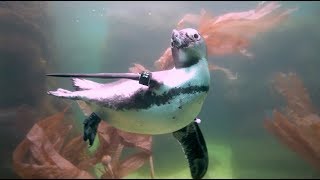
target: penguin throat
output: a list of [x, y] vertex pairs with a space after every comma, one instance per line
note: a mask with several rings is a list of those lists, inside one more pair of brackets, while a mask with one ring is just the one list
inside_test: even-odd
[[199, 62], [199, 58], [197, 56], [189, 54], [184, 53], [186, 52], [181, 52], [181, 50], [177, 48], [174, 47], [170, 50], [172, 50], [172, 55], [175, 66], [176, 69], [189, 67], [194, 65], [198, 63]]

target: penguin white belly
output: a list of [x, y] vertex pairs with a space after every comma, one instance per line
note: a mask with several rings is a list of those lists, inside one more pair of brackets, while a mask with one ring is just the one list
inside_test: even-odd
[[144, 134], [163, 134], [173, 132], [178, 130], [184, 127], [190, 123], [199, 114], [204, 100], [207, 94], [204, 92], [193, 94], [184, 94], [177, 96], [166, 104], [160, 105], [161, 106], [154, 105], [147, 109], [132, 110], [128, 110], [118, 111], [107, 108], [102, 108], [98, 106], [95, 107], [96, 111], [101, 118], [109, 123], [115, 127], [124, 131], [135, 133]]
[[[153, 77], [157, 79], [161, 79], [163, 84], [161, 88], [154, 90], [148, 92], [148, 88], [135, 82], [130, 80], [107, 88], [102, 88], [100, 92], [104, 94], [105, 100], [99, 100], [105, 103], [91, 103], [91, 107], [97, 115], [115, 127], [124, 131], [143, 134], [163, 134], [173, 132], [186, 126], [196, 118], [200, 112], [208, 91], [209, 85], [209, 72], [207, 68], [203, 68], [200, 72], [199, 70], [190, 68], [189, 70], [185, 70], [175, 69], [167, 71], [162, 71], [153, 73]], [[94, 99], [92, 96], [103, 97], [96, 89], [94, 93], [89, 99]], [[199, 66], [205, 66], [201, 64]]]
[[102, 119], [106, 121], [115, 127], [124, 131], [143, 134], [163, 134], [173, 132], [186, 126], [196, 118], [200, 112], [208, 91], [210, 79], [208, 69], [205, 61], [196, 66], [204, 66], [202, 68], [176, 69], [154, 72], [152, 76], [156, 79], [160, 79], [163, 84], [159, 89], [150, 90], [145, 86], [139, 84], [135, 81], [129, 80], [115, 82], [111, 84], [105, 84], [103, 87], [89, 91], [78, 91], [75, 95], [88, 102], [94, 112]]
[[161, 86], [152, 88], [142, 85], [133, 80], [122, 80], [105, 84], [99, 84], [85, 80], [75, 80], [77, 86], [86, 87], [84, 86], [92, 87], [92, 89], [76, 91], [73, 92], [61, 89], [49, 93], [58, 97], [85, 101], [100, 118], [108, 122], [115, 127], [124, 131], [145, 134], [161, 134], [173, 132], [186, 126], [192, 122], [200, 112], [203, 103], [209, 90], [210, 76], [206, 61], [202, 60], [197, 64], [190, 67], [191, 68], [176, 69], [154, 72], [152, 76]]

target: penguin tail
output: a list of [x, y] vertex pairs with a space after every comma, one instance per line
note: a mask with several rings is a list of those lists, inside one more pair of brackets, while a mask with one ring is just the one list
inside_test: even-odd
[[74, 94], [75, 93], [64, 89], [58, 88], [60, 89], [58, 89], [55, 91], [48, 91], [47, 94], [50, 95], [62, 98], [73, 99], [76, 97]]
[[78, 78], [72, 78], [72, 82], [73, 86], [77, 91], [82, 90], [87, 90], [97, 88], [102, 86], [104, 84], [97, 83], [89, 80]]

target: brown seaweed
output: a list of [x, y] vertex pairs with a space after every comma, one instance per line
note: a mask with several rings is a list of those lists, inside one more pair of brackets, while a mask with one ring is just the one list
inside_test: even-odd
[[[152, 140], [150, 136], [141, 135], [123, 132], [110, 126], [106, 122], [101, 122], [98, 128], [98, 137], [100, 144], [97, 151], [93, 155], [89, 155], [88, 150], [88, 146], [83, 140], [82, 136], [72, 128], [74, 123], [66, 118], [66, 112], [68, 108], [63, 111], [41, 120], [33, 126], [24, 139], [16, 148], [13, 154], [13, 167], [15, 172], [22, 178], [97, 178], [91, 171], [95, 164], [102, 163], [106, 169], [101, 178], [121, 178], [126, 176], [138, 169], [152, 158], [151, 151], [151, 144]], [[137, 149], [141, 151], [122, 160], [121, 158], [123, 149], [128, 147]], [[152, 177], [154, 176], [153, 164], [150, 164]], [[106, 161], [107, 156], [111, 161]]]
[[316, 169], [320, 171], [320, 118], [316, 112], [314, 106], [313, 106], [308, 93], [301, 79], [296, 74], [292, 73], [287, 74], [281, 73], [277, 73], [274, 79], [274, 87], [284, 97], [287, 102], [287, 107], [281, 112], [274, 110], [272, 119], [266, 120], [264, 124], [266, 129], [272, 134], [281, 142], [297, 154]]
[[[103, 142], [99, 148], [96, 155], [97, 160], [101, 158], [102, 163], [105, 167], [104, 172], [101, 178], [122, 178], [128, 175], [132, 172], [138, 169], [146, 163], [150, 159], [152, 159], [152, 136], [125, 132], [114, 128], [110, 126], [104, 122], [100, 122], [98, 130], [98, 134], [100, 142]], [[133, 154], [120, 161], [121, 156], [124, 148], [135, 148], [139, 150], [139, 152]], [[153, 162], [150, 162], [151, 173], [151, 177], [154, 178]], [[109, 136], [105, 134], [108, 132]], [[108, 146], [110, 148], [104, 148]]]
[[250, 39], [257, 36], [258, 33], [265, 32], [277, 26], [286, 19], [291, 12], [296, 9], [292, 9], [277, 11], [281, 6], [281, 4], [274, 2], [263, 2], [258, 5], [255, 9], [247, 11], [241, 12], [233, 12], [229, 13], [216, 17], [214, 17], [204, 10], [201, 11], [200, 15], [192, 14], [186, 14], [178, 24], [181, 29], [186, 23], [194, 24], [198, 25], [198, 29], [206, 41], [208, 45], [208, 53], [211, 55], [223, 55], [237, 52], [242, 54], [246, 56], [253, 56], [247, 52], [246, 48], [247, 49], [250, 44]]
[[[63, 149], [62, 147], [65, 142], [66, 137], [70, 131], [73, 125], [68, 125], [64, 123], [65, 112], [64, 111], [51, 116], [46, 118], [36, 123], [28, 133], [25, 139], [20, 143], [16, 149], [13, 154], [13, 167], [15, 171], [20, 177], [25, 178], [93, 178], [90, 174], [78, 168], [71, 162], [65, 159], [60, 153]], [[74, 149], [74, 153], [81, 151], [81, 149]]]
[[[269, 31], [275, 27], [276, 27], [287, 18], [289, 14], [296, 9], [278, 10], [281, 6], [278, 2], [267, 2], [265, 3], [260, 3], [255, 9], [242, 12], [234, 12], [215, 17], [204, 10], [201, 10], [200, 15], [196, 14], [187, 14], [178, 22], [177, 27], [179, 29], [183, 28], [187, 24], [197, 25], [200, 33], [204, 38], [207, 44], [208, 56], [226, 55], [230, 54], [239, 53], [250, 58], [254, 55], [248, 51], [253, 37], [255, 37], [260, 33]], [[170, 48], [167, 48], [159, 59], [155, 61], [154, 65], [157, 70], [163, 70], [172, 68], [174, 65]], [[231, 70], [212, 64], [210, 70], [214, 71], [216, 70], [220, 70], [226, 74], [229, 79], [237, 79], [237, 77]], [[144, 66], [139, 65], [141, 70]]]

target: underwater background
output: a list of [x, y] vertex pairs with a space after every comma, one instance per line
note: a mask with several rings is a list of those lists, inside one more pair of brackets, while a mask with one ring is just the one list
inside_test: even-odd
[[[62, 111], [72, 101], [65, 101], [47, 96], [46, 91], [60, 87], [72, 90], [70, 79], [46, 78], [44, 74], [53, 72], [80, 73], [115, 72], [126, 72], [135, 62], [150, 68], [170, 44], [170, 38], [172, 30], [184, 15], [192, 13], [197, 14], [203, 9], [217, 16], [231, 12], [247, 11], [255, 8], [260, 2], [251, 1], [235, 2], [227, 1], [209, 2], [160, 2], [71, 2], [66, 1], [38, 2], [18, 2], [0, 1], [0, 138], [0, 178], [23, 178], [13, 167], [13, 152], [29, 131], [37, 121]], [[252, 39], [248, 50], [255, 55], [252, 59], [238, 53], [210, 56], [208, 61], [231, 70], [237, 74], [238, 79], [230, 79], [221, 71], [211, 71], [212, 87], [199, 117], [202, 121], [200, 126], [208, 147], [210, 164], [205, 178], [320, 178], [320, 151], [314, 153], [310, 159], [306, 160], [309, 151], [304, 151], [304, 156], [290, 148], [265, 127], [265, 121], [271, 121], [275, 109], [282, 110], [286, 105], [286, 99], [273, 88], [274, 75], [278, 73], [294, 73], [302, 81], [311, 100], [316, 114], [320, 112], [320, 94], [319, 71], [320, 24], [318, 18], [320, 14], [320, 2], [281, 2], [282, 8], [298, 8], [284, 21], [266, 32], [261, 33]], [[162, 178], [190, 178], [189, 168], [179, 143], [169, 134], [153, 136], [152, 149], [155, 177]], [[76, 103], [72, 102], [72, 107], [68, 112], [68, 117], [74, 119], [74, 124], [81, 133], [82, 123], [85, 118]], [[150, 178], [149, 167], [143, 166], [140, 170], [126, 177]], [[308, 149], [301, 142], [301, 149]], [[313, 149], [320, 149], [320, 145]], [[106, 82], [102, 80], [95, 81]]]

